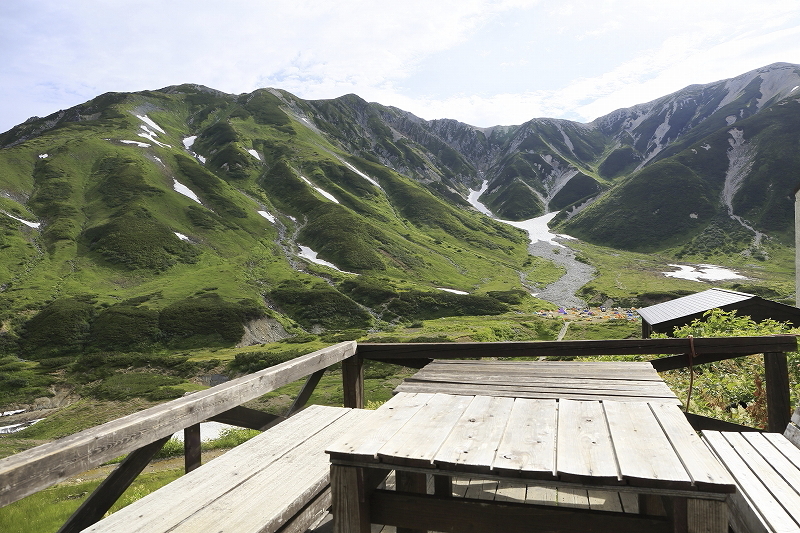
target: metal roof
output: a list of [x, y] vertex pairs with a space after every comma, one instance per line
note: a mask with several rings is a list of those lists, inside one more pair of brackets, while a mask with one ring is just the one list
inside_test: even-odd
[[748, 300], [758, 297], [754, 295], [720, 288], [713, 288], [698, 293], [636, 310], [646, 322], [653, 325], [704, 312], [708, 310]]

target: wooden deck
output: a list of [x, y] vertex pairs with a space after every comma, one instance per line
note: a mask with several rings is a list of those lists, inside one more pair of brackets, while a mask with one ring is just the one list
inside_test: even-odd
[[442, 393], [468, 395], [501, 396], [521, 398], [589, 400], [640, 401], [679, 404], [679, 400], [664, 382], [649, 362], [524, 361], [450, 360], [434, 360], [398, 386], [394, 392], [417, 393]]

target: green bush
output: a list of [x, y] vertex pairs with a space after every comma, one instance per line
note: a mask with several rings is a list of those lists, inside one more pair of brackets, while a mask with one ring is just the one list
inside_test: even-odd
[[89, 336], [91, 322], [94, 317], [94, 306], [85, 299], [77, 298], [63, 298], [52, 301], [23, 325], [21, 335], [21, 345], [22, 353], [32, 359], [55, 357], [78, 352], [82, 350]]
[[388, 310], [408, 320], [440, 318], [447, 316], [465, 316], [498, 315], [506, 312], [510, 309], [507, 304], [489, 296], [477, 295], [464, 295], [441, 291], [405, 291], [400, 293], [398, 297], [387, 304]]
[[83, 232], [90, 249], [98, 253], [111, 263], [133, 269], [144, 269], [162, 271], [179, 262], [190, 264], [196, 262], [199, 251], [191, 244], [180, 240], [169, 227], [155, 219], [145, 208], [137, 208], [126, 212], [106, 223]]
[[263, 316], [262, 308], [253, 300], [242, 300], [235, 302], [225, 301], [217, 293], [206, 293], [196, 297], [191, 297], [174, 303], [162, 310], [159, 317], [159, 326], [169, 344], [178, 341], [185, 346], [201, 346], [211, 344], [232, 344], [238, 342], [244, 334], [244, 322]]
[[288, 315], [303, 326], [309, 328], [318, 325], [328, 330], [367, 329], [371, 322], [371, 316], [348, 297], [337, 291], [326, 284], [322, 283], [309, 287], [299, 282], [288, 281], [283, 283], [269, 293], [270, 298]]
[[151, 399], [170, 399], [179, 397], [183, 394], [182, 390], [165, 386], [176, 385], [184, 381], [180, 378], [159, 374], [140, 372], [131, 372], [129, 373], [116, 373], [105, 379], [100, 383], [84, 387], [83, 393], [98, 399], [104, 400], [121, 401], [139, 397]]
[[124, 305], [116, 305], [100, 311], [91, 326], [90, 342], [93, 346], [103, 349], [123, 350], [128, 349], [147, 349], [160, 339], [161, 333], [159, 326], [159, 312], [145, 307], [136, 307]]

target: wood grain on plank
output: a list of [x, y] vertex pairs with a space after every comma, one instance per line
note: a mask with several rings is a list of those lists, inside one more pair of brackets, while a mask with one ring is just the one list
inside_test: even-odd
[[[743, 495], [760, 520], [769, 525], [770, 529], [777, 532], [784, 532], [797, 531], [798, 525], [776, 499], [764, 483], [751, 469], [750, 465], [742, 459], [723, 433], [714, 431], [703, 431], [703, 437], [705, 441], [728, 470], [736, 482], [738, 491]], [[748, 442], [742, 439], [746, 447]]]
[[382, 447], [377, 451], [377, 455], [382, 462], [389, 464], [424, 467], [433, 467], [433, 459], [456, 423], [474, 397], [468, 396], [456, 396], [437, 394], [430, 399], [414, 414], [402, 428], [386, 440]]
[[433, 459], [434, 463], [446, 469], [468, 468], [471, 473], [490, 472], [498, 447], [507, 427], [514, 402], [513, 398], [476, 396], [454, 425], [450, 433]]
[[616, 453], [621, 475], [629, 484], [653, 487], [692, 488], [692, 481], [669, 440], [663, 432], [659, 423], [646, 403], [622, 402], [604, 402], [603, 406], [608, 422], [612, 440]]
[[390, 437], [400, 430], [407, 422], [415, 414], [434, 396], [429, 393], [419, 394], [397, 394], [375, 411], [363, 422], [329, 445], [326, 451], [333, 457], [345, 455], [351, 460], [376, 461], [378, 451]]
[[556, 468], [560, 476], [575, 476], [614, 483], [619, 480], [618, 467], [602, 406], [599, 402], [587, 402], [567, 400], [560, 400], [559, 407], [557, 438], [557, 451]]
[[555, 477], [555, 461], [558, 408], [558, 403], [554, 400], [517, 399], [514, 402], [504, 434], [496, 452], [493, 468], [499, 474], [519, 475], [523, 470], [527, 477], [551, 479]]

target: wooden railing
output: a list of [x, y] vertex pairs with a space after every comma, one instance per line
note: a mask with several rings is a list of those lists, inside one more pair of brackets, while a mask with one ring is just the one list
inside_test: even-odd
[[[304, 406], [326, 369], [341, 362], [345, 407], [361, 408], [364, 404], [363, 363], [367, 359], [420, 368], [433, 359], [496, 357], [582, 357], [603, 355], [679, 354], [652, 360], [654, 366], [658, 371], [688, 366], [689, 341], [685, 339], [627, 339], [623, 340], [471, 343], [395, 344], [371, 344], [341, 343], [113, 421], [0, 460], [0, 507], [15, 501], [117, 457], [128, 454], [126, 458], [84, 503], [59, 531], [64, 533], [81, 530], [100, 519], [144, 468], [173, 433], [184, 429], [187, 471], [199, 466], [199, 422], [213, 420], [240, 426], [263, 430], [284, 419]], [[789, 335], [764, 337], [704, 338], [694, 339], [695, 365], [763, 352], [764, 359], [770, 431], [784, 431], [791, 413], [786, 352], [797, 350], [796, 337]], [[308, 379], [285, 416], [278, 416], [243, 407], [243, 403], [304, 377]], [[694, 419], [695, 427], [707, 427], [708, 421]]]

